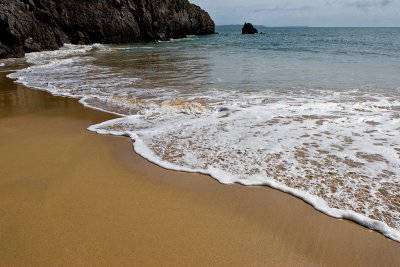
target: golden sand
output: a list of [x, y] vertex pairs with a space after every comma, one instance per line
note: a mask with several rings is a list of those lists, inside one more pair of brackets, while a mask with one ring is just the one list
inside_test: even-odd
[[46, 93], [25, 89], [4, 78], [4, 74], [0, 74], [0, 266], [230, 266], [400, 266], [400, 244], [348, 221], [336, 220], [318, 212], [297, 198], [265, 187], [223, 186], [207, 176], [169, 171], [158, 167], [132, 153], [131, 141], [122, 137], [101, 136], [85, 130], [89, 125], [111, 119], [111, 115], [84, 108], [74, 100], [50, 96]]

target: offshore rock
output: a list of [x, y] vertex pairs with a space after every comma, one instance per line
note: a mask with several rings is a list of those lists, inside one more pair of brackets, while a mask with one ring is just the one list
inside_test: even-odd
[[0, 58], [13, 57], [23, 57], [26, 52], [33, 52], [57, 49], [66, 43], [78, 44], [147, 42], [175, 38], [183, 38], [189, 35], [196, 35], [213, 34], [215, 30], [215, 25], [207, 12], [185, 0], [0, 0]]
[[242, 34], [254, 34], [258, 33], [257, 29], [250, 23], [245, 23], [242, 29]]

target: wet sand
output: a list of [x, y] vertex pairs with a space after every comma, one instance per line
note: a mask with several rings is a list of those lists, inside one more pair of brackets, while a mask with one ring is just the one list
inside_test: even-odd
[[27, 89], [4, 78], [4, 72], [0, 75], [0, 266], [364, 266], [400, 266], [400, 244], [348, 221], [334, 219], [316, 211], [299, 199], [269, 188], [261, 187], [225, 186], [206, 176], [165, 170], [146, 161], [133, 153], [131, 142], [128, 138], [97, 135], [86, 130], [88, 126], [115, 117], [108, 114], [84, 108], [75, 100], [57, 97], [41, 92]]

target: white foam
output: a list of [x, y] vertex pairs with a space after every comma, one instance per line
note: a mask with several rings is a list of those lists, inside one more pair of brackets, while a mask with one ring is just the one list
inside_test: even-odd
[[398, 203], [400, 188], [400, 95], [399, 91], [390, 92], [359, 89], [342, 92], [326, 90], [270, 90], [251, 92], [230, 91], [214, 89], [190, 92], [169, 88], [144, 88], [141, 80], [119, 70], [95, 64], [96, 59], [91, 53], [93, 46], [67, 46], [58, 51], [27, 54], [27, 59], [34, 65], [9, 75], [20, 83], [58, 95], [77, 98], [86, 106], [120, 115], [125, 117], [89, 127], [89, 130], [103, 134], [124, 135], [133, 138], [135, 151], [152, 162], [169, 169], [207, 174], [225, 184], [234, 183], [269, 186], [298, 197], [330, 216], [351, 220], [377, 231], [394, 240], [400, 241], [400, 207]]
[[[318, 100], [315, 95], [279, 100], [260, 96], [242, 97], [224, 95], [224, 109], [220, 112], [212, 106], [202, 112], [190, 113], [186, 106], [180, 106], [180, 113], [176, 108], [154, 105], [141, 114], [94, 126], [89, 129], [102, 133], [129, 135], [135, 142], [135, 151], [151, 161], [166, 168], [183, 171], [199, 172], [211, 175], [222, 183], [240, 183], [246, 185], [267, 185], [301, 198], [319, 210], [334, 217], [353, 220], [372, 229], [376, 230], [399, 242], [399, 210], [395, 208], [400, 166], [399, 155], [400, 143], [398, 138], [400, 123], [397, 112], [392, 108], [400, 106], [400, 102], [389, 97], [377, 96], [371, 101], [357, 102], [366, 96], [359, 95], [352, 99], [346, 94], [321, 92]], [[343, 98], [341, 102], [329, 102], [333, 94], [335, 98]]]
[[90, 51], [99, 50], [108, 50], [109, 48], [105, 46], [100, 44], [86, 45], [81, 45], [63, 44], [65, 45], [58, 50], [28, 53], [27, 53], [25, 57], [28, 63], [37, 64], [49, 63], [49, 61], [56, 60], [60, 58], [67, 57], [73, 55], [85, 54]]
[[[134, 142], [134, 149], [138, 154], [152, 162], [162, 167], [178, 171], [190, 172], [206, 174], [211, 176], [224, 184], [228, 184], [237, 183], [248, 186], [252, 185], [267, 186], [274, 188], [302, 199], [306, 202], [310, 204], [316, 209], [332, 217], [350, 220], [360, 224], [372, 230], [375, 230], [392, 239], [400, 242], [400, 231], [390, 227], [386, 224], [380, 221], [372, 219], [364, 215], [355, 212], [351, 210], [345, 210], [330, 207], [324, 199], [304, 191], [289, 187], [279, 182], [259, 174], [253, 175], [248, 175], [245, 180], [239, 175], [224, 171], [222, 169], [209, 166], [205, 169], [201, 168], [196, 168], [174, 164], [161, 158], [150, 148], [142, 138], [140, 134], [130, 131], [122, 130], [128, 125], [136, 125], [141, 116], [132, 116], [109, 121], [96, 125], [91, 126], [87, 129], [102, 134], [106, 134], [130, 137]], [[148, 135], [150, 131], [145, 131], [144, 136]], [[105, 130], [113, 128], [115, 130]]]
[[5, 63], [0, 63], [0, 67], [6, 66], [5, 65]]
[[116, 48], [113, 49], [117, 50], [130, 51], [137, 50], [151, 50], [156, 48], [154, 46], [150, 46], [146, 45], [147, 46], [136, 46], [128, 47]]
[[196, 39], [199, 38], [198, 36], [194, 35], [190, 35], [186, 36], [186, 38], [180, 38], [174, 39], [176, 38], [171, 38], [168, 40], [160, 40], [156, 42], [160, 43], [165, 43], [178, 42], [191, 41]]
[[41, 90], [46, 91], [58, 96], [65, 96], [80, 99], [80, 102], [86, 106], [108, 112], [121, 115], [121, 113], [114, 111], [101, 108], [101, 106], [91, 105], [90, 101], [96, 100], [101, 102], [107, 102], [108, 100], [110, 85], [115, 86], [119, 86], [123, 89], [139, 80], [138, 78], [126, 77], [122, 77], [117, 73], [112, 72], [109, 68], [93, 65], [95, 58], [89, 55], [88, 52], [97, 50], [104, 51], [109, 51], [108, 47], [99, 44], [89, 45], [66, 45], [59, 50], [30, 53], [26, 54], [26, 60], [33, 65], [27, 68], [15, 72], [8, 75], [9, 78], [16, 79], [18, 83], [24, 84], [26, 86]]

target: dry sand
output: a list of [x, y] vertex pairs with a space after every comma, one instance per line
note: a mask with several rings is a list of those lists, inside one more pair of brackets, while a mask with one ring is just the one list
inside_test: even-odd
[[74, 100], [50, 96], [45, 93], [26, 89], [4, 78], [4, 72], [0, 74], [0, 266], [226, 266], [400, 266], [400, 244], [348, 221], [336, 220], [318, 212], [300, 200], [278, 191], [263, 187], [223, 186], [207, 176], [175, 172], [162, 169], [133, 154], [131, 141], [126, 138], [97, 135], [85, 130], [89, 125], [110, 119], [111, 115], [84, 108]]

